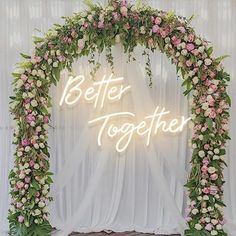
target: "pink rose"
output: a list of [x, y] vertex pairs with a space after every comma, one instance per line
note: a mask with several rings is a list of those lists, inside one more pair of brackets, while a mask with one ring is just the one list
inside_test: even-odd
[[207, 166], [209, 164], [209, 160], [206, 158], [204, 158], [202, 162], [203, 164]]
[[209, 114], [209, 117], [213, 119], [217, 116], [216, 115], [215, 109], [212, 108]]
[[186, 29], [182, 26], [178, 27], [177, 30], [178, 30], [182, 33], [185, 33], [186, 31]]
[[58, 57], [57, 55], [57, 59], [61, 62], [65, 61], [65, 57], [63, 55], [59, 55]]
[[28, 78], [25, 74], [21, 74], [21, 80], [26, 81]]
[[24, 86], [26, 90], [29, 90], [31, 88], [31, 84], [27, 83], [25, 83]]
[[210, 194], [214, 195], [217, 194], [218, 190], [219, 190], [217, 186], [212, 185], [211, 187], [210, 185]]
[[31, 142], [27, 139], [23, 139], [21, 142], [22, 146], [28, 146], [30, 143]]
[[207, 150], [209, 149], [210, 145], [208, 144], [204, 144], [204, 149]]
[[160, 29], [160, 34], [162, 38], [165, 38], [167, 35], [167, 31], [166, 31], [162, 29]]
[[187, 60], [186, 63], [187, 66], [190, 67], [192, 66], [192, 61], [191, 60]]
[[19, 216], [18, 217], [18, 221], [19, 223], [23, 223], [24, 219], [25, 218], [21, 215]]
[[196, 114], [200, 114], [201, 110], [200, 108], [197, 108], [195, 112]]
[[209, 168], [205, 165], [204, 164], [201, 168], [201, 171], [205, 173], [207, 173], [208, 169]]
[[102, 29], [103, 27], [104, 29], [104, 22], [99, 21], [98, 24], [98, 28]]
[[205, 228], [207, 231], [211, 231], [213, 229], [213, 225], [209, 223], [209, 224], [206, 225]]
[[24, 205], [22, 203], [18, 202], [16, 204], [16, 208], [18, 208], [18, 209], [22, 207]]
[[155, 22], [156, 25], [160, 25], [160, 24], [162, 20], [160, 17], [156, 17]]
[[33, 167], [35, 163], [33, 160], [30, 160], [29, 164], [31, 168], [32, 167]]
[[16, 183], [16, 187], [19, 189], [23, 188], [24, 184], [24, 183], [20, 181]]
[[218, 175], [215, 173], [210, 176], [211, 180], [213, 180], [214, 181], [218, 179]]
[[26, 117], [27, 122], [30, 123], [33, 121], [35, 121], [35, 116], [31, 113], [32, 114], [28, 114]]
[[127, 7], [128, 5], [127, 0], [122, 0], [121, 5], [122, 6]]
[[118, 21], [120, 18], [120, 14], [116, 12], [113, 12], [112, 15], [113, 15], [113, 19], [116, 21]]
[[209, 194], [210, 191], [209, 188], [206, 187], [202, 189], [202, 192], [206, 194]]
[[188, 40], [189, 42], [193, 42], [195, 37], [195, 35], [193, 34], [189, 34], [188, 36]]
[[25, 179], [25, 183], [30, 183], [31, 179], [30, 177], [25, 177], [24, 181]]
[[199, 55], [199, 51], [196, 49], [195, 49], [191, 51], [194, 56], [198, 56]]
[[195, 46], [193, 45], [195, 44], [189, 43], [186, 45], [186, 49], [189, 51], [190, 51], [194, 50]]
[[159, 31], [159, 26], [158, 25], [154, 25], [152, 28], [152, 32], [154, 33], [158, 33]]
[[175, 36], [174, 35], [171, 39], [174, 46], [176, 46], [180, 44], [181, 43], [181, 39], [179, 39]]
[[49, 117], [48, 116], [44, 116], [43, 121], [45, 123], [49, 123]]

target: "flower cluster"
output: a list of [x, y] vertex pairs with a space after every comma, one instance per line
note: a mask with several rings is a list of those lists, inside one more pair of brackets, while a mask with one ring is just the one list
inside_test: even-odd
[[198, 231], [205, 235], [226, 235], [222, 227], [224, 223], [223, 212], [223, 170], [226, 140], [229, 139], [228, 128], [230, 99], [226, 91], [229, 76], [225, 71], [221, 63], [223, 57], [216, 58], [212, 56], [213, 49], [209, 42], [196, 35], [190, 24], [190, 19], [177, 16], [172, 12], [160, 11], [144, 5], [129, 5], [126, 0], [111, 0], [107, 6], [103, 8], [88, 1], [89, 10], [76, 14], [72, 17], [66, 17], [64, 26], [56, 24], [43, 38], [34, 37], [35, 49], [33, 56], [21, 54], [25, 59], [13, 75], [15, 78], [13, 83], [15, 96], [11, 97], [11, 111], [16, 122], [16, 128], [14, 134], [14, 145], [16, 143], [15, 164], [9, 175], [12, 200], [9, 212], [10, 234], [14, 235], [20, 231], [20, 235], [26, 235], [37, 230], [38, 235], [50, 235], [47, 205], [51, 198], [49, 194], [52, 174], [49, 170], [48, 133], [50, 118], [51, 99], [49, 95], [49, 89], [52, 83], [56, 85], [60, 77], [60, 71], [66, 67], [69, 71], [75, 59], [84, 56], [90, 56], [89, 61], [93, 67], [91, 75], [94, 75], [101, 65], [95, 57], [106, 49], [107, 61], [113, 70], [112, 46], [117, 43], [121, 43], [129, 57], [135, 59], [132, 54], [136, 46], [140, 45], [144, 47], [143, 55], [147, 56], [146, 71], [150, 81], [152, 74], [149, 53], [157, 50], [166, 54], [172, 63], [176, 65], [177, 72], [183, 79], [182, 85], [185, 89], [184, 95], [191, 94], [192, 121], [193, 135], [191, 146], [193, 150], [191, 172], [187, 184], [189, 200], [186, 218], [190, 226], [185, 235], [198, 235]]

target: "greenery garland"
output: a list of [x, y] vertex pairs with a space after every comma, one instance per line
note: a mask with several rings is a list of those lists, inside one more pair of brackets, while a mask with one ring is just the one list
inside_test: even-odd
[[193, 150], [191, 162], [191, 171], [186, 185], [189, 199], [186, 219], [189, 226], [185, 233], [189, 236], [212, 235], [227, 235], [222, 228], [224, 223], [223, 212], [223, 173], [225, 146], [228, 137], [228, 126], [230, 99], [226, 91], [229, 75], [224, 69], [221, 62], [224, 57], [216, 58], [212, 56], [213, 49], [208, 42], [195, 34], [194, 30], [190, 25], [190, 20], [176, 15], [172, 12], [159, 11], [143, 4], [129, 5], [126, 0], [112, 0], [106, 7], [102, 7], [87, 0], [88, 10], [75, 14], [71, 17], [64, 17], [65, 21], [63, 25], [55, 24], [43, 38], [34, 37], [35, 50], [32, 56], [21, 54], [24, 60], [13, 74], [14, 78], [14, 94], [11, 98], [10, 110], [14, 117], [16, 124], [16, 128], [14, 132], [14, 143], [16, 147], [14, 167], [9, 174], [9, 179], [11, 187], [11, 206], [9, 210], [10, 235], [19, 236], [37, 235], [44, 236], [50, 235], [51, 227], [48, 219], [49, 215], [47, 205], [52, 199], [49, 194], [52, 174], [49, 170], [48, 134], [50, 115], [51, 99], [49, 95], [49, 89], [52, 83], [56, 85], [60, 78], [60, 71], [65, 68], [71, 71], [72, 63], [78, 58], [84, 56], [91, 56], [89, 61], [93, 67], [90, 75], [93, 77], [100, 66], [99, 60], [95, 59], [95, 52], [99, 54], [105, 50], [107, 61], [114, 70], [112, 48], [117, 43], [121, 43], [126, 54], [132, 59], [132, 53], [137, 45], [141, 45], [145, 49], [143, 54], [147, 59], [146, 70], [151, 86], [152, 77], [149, 53], [157, 50], [165, 54], [176, 66], [177, 72], [183, 79], [182, 85], [185, 89], [184, 95], [191, 93], [191, 105], [193, 134], [191, 145]]

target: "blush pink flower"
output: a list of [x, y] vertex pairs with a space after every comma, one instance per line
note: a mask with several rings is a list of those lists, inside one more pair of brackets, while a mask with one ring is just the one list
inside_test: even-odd
[[181, 43], [181, 39], [180, 39], [175, 36], [174, 35], [171, 39], [172, 42], [175, 47]]
[[44, 116], [43, 121], [45, 123], [49, 123], [49, 117], [48, 116]]
[[35, 121], [35, 116], [31, 113], [32, 114], [28, 114], [26, 117], [27, 122], [30, 123], [33, 121]]
[[208, 169], [209, 168], [205, 165], [204, 164], [201, 168], [201, 171], [205, 173], [207, 173]]
[[186, 45], [186, 49], [189, 51], [190, 51], [194, 50], [195, 46], [193, 45], [195, 44], [189, 43]]
[[20, 76], [21, 80], [26, 81], [28, 78], [25, 74], [21, 74], [21, 78]]
[[160, 24], [162, 20], [160, 17], [156, 17], [155, 19], [155, 23], [156, 25], [160, 25]]
[[207, 150], [209, 149], [210, 145], [208, 144], [204, 144], [204, 149]]
[[33, 167], [35, 163], [33, 160], [30, 160], [29, 164], [31, 168], [32, 167]]
[[22, 203], [18, 202], [16, 204], [16, 208], [20, 209], [23, 205]]
[[192, 61], [191, 60], [187, 60], [186, 63], [187, 66], [190, 67], [192, 66]]
[[186, 29], [182, 26], [178, 27], [177, 30], [178, 30], [182, 33], [185, 33], [186, 31]]
[[17, 217], [19, 223], [23, 223], [24, 222], [24, 218], [21, 214], [19, 217], [18, 215], [18, 219]]
[[195, 38], [195, 35], [193, 34], [189, 34], [188, 36], [188, 40], [189, 42], [193, 42]]
[[24, 184], [23, 182], [19, 181], [16, 183], [16, 187], [19, 189], [23, 188]]
[[122, 0], [121, 5], [121, 6], [126, 7], [128, 6], [127, 0]]
[[210, 193], [210, 189], [206, 187], [202, 189], [202, 192], [206, 194], [209, 194]]
[[31, 179], [30, 177], [25, 177], [24, 181], [25, 179], [25, 183], [30, 183]]
[[209, 164], [209, 160], [206, 158], [204, 158], [202, 162], [203, 164], [207, 166]]
[[218, 179], [218, 175], [215, 173], [210, 176], [211, 180], [213, 180], [214, 181]]
[[159, 26], [158, 25], [154, 25], [152, 28], [152, 32], [154, 33], [158, 33], [159, 31]]
[[104, 22], [99, 21], [98, 24], [98, 28], [100, 29], [104, 28]]
[[207, 231], [211, 231], [213, 229], [213, 225], [209, 223], [209, 224], [206, 225], [205, 228]]
[[211, 109], [210, 114], [209, 112], [209, 117], [213, 119], [217, 116], [216, 115], [215, 109]]
[[22, 146], [28, 146], [30, 143], [31, 142], [27, 139], [23, 139], [21, 142]]
[[24, 86], [26, 90], [29, 90], [31, 88], [31, 84], [27, 83], [25, 83]]

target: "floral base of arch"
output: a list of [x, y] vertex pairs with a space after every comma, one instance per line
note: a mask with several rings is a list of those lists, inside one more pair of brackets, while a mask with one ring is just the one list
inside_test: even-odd
[[225, 221], [223, 214], [223, 171], [226, 140], [229, 140], [228, 129], [230, 99], [226, 91], [227, 84], [230, 78], [221, 63], [225, 56], [216, 58], [212, 56], [213, 48], [208, 41], [198, 36], [190, 24], [191, 19], [177, 16], [172, 12], [159, 11], [143, 4], [130, 5], [125, 1], [111, 0], [107, 6], [103, 7], [94, 4], [90, 1], [86, 1], [89, 9], [75, 14], [71, 17], [66, 17], [63, 25], [55, 24], [43, 38], [34, 37], [35, 50], [32, 56], [21, 54], [24, 59], [14, 73], [14, 94], [11, 98], [10, 110], [14, 117], [16, 124], [14, 135], [14, 143], [16, 147], [14, 167], [9, 174], [9, 179], [11, 187], [11, 206], [9, 210], [10, 235], [32, 236], [41, 235], [45, 236], [50, 235], [51, 227], [48, 219], [49, 215], [47, 205], [52, 199], [49, 194], [52, 174], [49, 170], [48, 131], [49, 127], [51, 100], [49, 93], [49, 89], [52, 84], [56, 85], [60, 78], [60, 71], [65, 68], [71, 70], [72, 63], [78, 58], [84, 56], [90, 56], [89, 62], [92, 66], [91, 77], [93, 77], [100, 66], [100, 62], [96, 59], [95, 52], [99, 54], [105, 51], [107, 60], [113, 70], [112, 46], [120, 42], [130, 59], [136, 60], [131, 53], [137, 45], [143, 46], [144, 50], [143, 54], [146, 58], [146, 75], [152, 85], [152, 75], [149, 54], [156, 51], [164, 53], [176, 67], [177, 73], [183, 77], [182, 85], [185, 89], [184, 96], [190, 96], [192, 117], [193, 136], [191, 142], [192, 153], [191, 166], [191, 171], [186, 185], [188, 198], [188, 206], [186, 210], [186, 220], [189, 226], [184, 235], [188, 236], [213, 235], [227, 235], [223, 229]]

